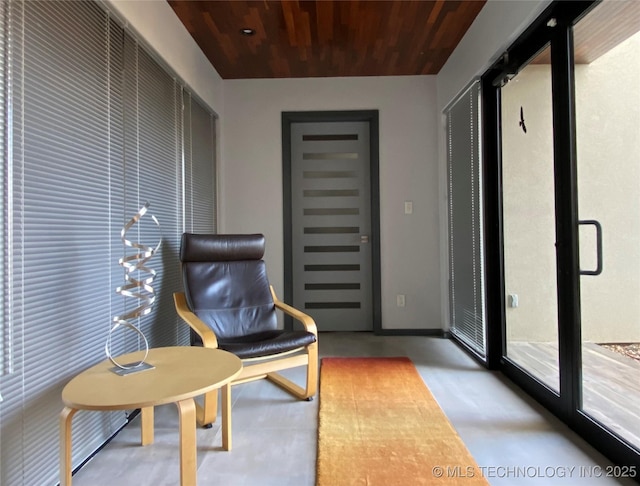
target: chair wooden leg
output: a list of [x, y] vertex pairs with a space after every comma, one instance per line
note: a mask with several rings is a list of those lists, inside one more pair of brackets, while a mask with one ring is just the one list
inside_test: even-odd
[[278, 373], [273, 372], [267, 374], [267, 379], [280, 387], [291, 394], [298, 398], [303, 399], [307, 398], [305, 389], [302, 388], [290, 380]]
[[278, 373], [273, 372], [266, 374], [268, 379], [288, 392], [300, 399], [310, 399], [317, 393], [318, 367], [318, 353], [317, 342], [307, 348], [308, 357], [306, 383], [304, 389]]
[[204, 427], [208, 427], [215, 422], [217, 415], [218, 389], [205, 394], [203, 398], [203, 405], [196, 404], [196, 416], [198, 425]]
[[319, 366], [318, 361], [318, 343], [316, 342], [308, 347], [308, 351], [309, 361], [307, 368], [306, 395], [304, 398], [309, 399], [316, 395], [317, 391]]

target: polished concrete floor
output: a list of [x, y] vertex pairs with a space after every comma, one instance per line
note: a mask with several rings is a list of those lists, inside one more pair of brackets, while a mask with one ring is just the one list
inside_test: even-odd
[[[604, 477], [608, 461], [560, 422], [498, 373], [486, 371], [450, 340], [429, 337], [377, 336], [366, 333], [321, 333], [320, 338], [320, 356], [407, 356], [412, 359], [424, 380], [465, 443], [492, 486], [541, 485], [636, 484], [629, 481]], [[233, 451], [222, 451], [219, 426], [198, 430], [198, 484], [232, 486], [314, 486], [315, 480], [318, 399], [308, 402], [297, 401], [271, 383], [262, 380], [233, 388]], [[176, 407], [168, 405], [156, 408], [155, 444], [140, 447], [139, 418], [135, 419], [73, 477], [74, 486], [174, 486], [179, 484], [178, 428]], [[301, 370], [293, 370], [287, 374], [295, 379], [302, 376]], [[398, 478], [397, 486], [411, 486]], [[425, 478], [433, 477], [432, 471], [425, 471]]]

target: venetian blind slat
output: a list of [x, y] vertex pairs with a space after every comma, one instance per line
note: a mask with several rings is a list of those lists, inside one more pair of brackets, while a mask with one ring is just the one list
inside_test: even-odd
[[479, 119], [480, 84], [477, 80], [445, 110], [447, 121], [447, 144], [449, 227], [449, 251], [451, 332], [481, 356], [485, 357], [485, 323], [483, 249], [481, 174]]

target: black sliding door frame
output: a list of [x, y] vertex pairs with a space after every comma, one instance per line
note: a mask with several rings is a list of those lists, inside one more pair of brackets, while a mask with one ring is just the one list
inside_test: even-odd
[[[501, 371], [615, 463], [640, 469], [640, 452], [581, 411], [582, 391], [580, 281], [578, 227], [577, 168], [573, 42], [573, 26], [599, 1], [581, 1], [567, 2], [555, 1], [482, 77], [484, 187], [488, 342], [487, 347], [487, 366]], [[553, 391], [506, 356], [506, 330], [502, 197], [501, 111], [500, 88], [513, 77], [547, 46], [551, 47], [551, 60], [555, 209], [559, 363], [560, 379], [559, 394]]]

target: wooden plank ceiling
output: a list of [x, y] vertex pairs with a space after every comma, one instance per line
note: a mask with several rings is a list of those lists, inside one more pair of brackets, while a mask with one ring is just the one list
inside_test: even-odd
[[583, 19], [577, 23], [574, 29], [575, 62], [581, 64], [589, 64], [636, 33], [640, 31], [640, 2], [605, 0]]
[[[574, 26], [574, 56], [576, 64], [590, 64], [632, 36], [640, 32], [640, 1], [604, 0]], [[546, 48], [531, 61], [532, 64], [551, 64], [551, 49]]]
[[[310, 0], [214, 1], [192, 0], [167, 0], [175, 12], [223, 79], [306, 77], [411, 75], [437, 74], [484, 5], [487, 0], [443, 0], [427, 1], [391, 0], [379, 1]], [[243, 28], [253, 29], [255, 34], [247, 36], [240, 33]]]

